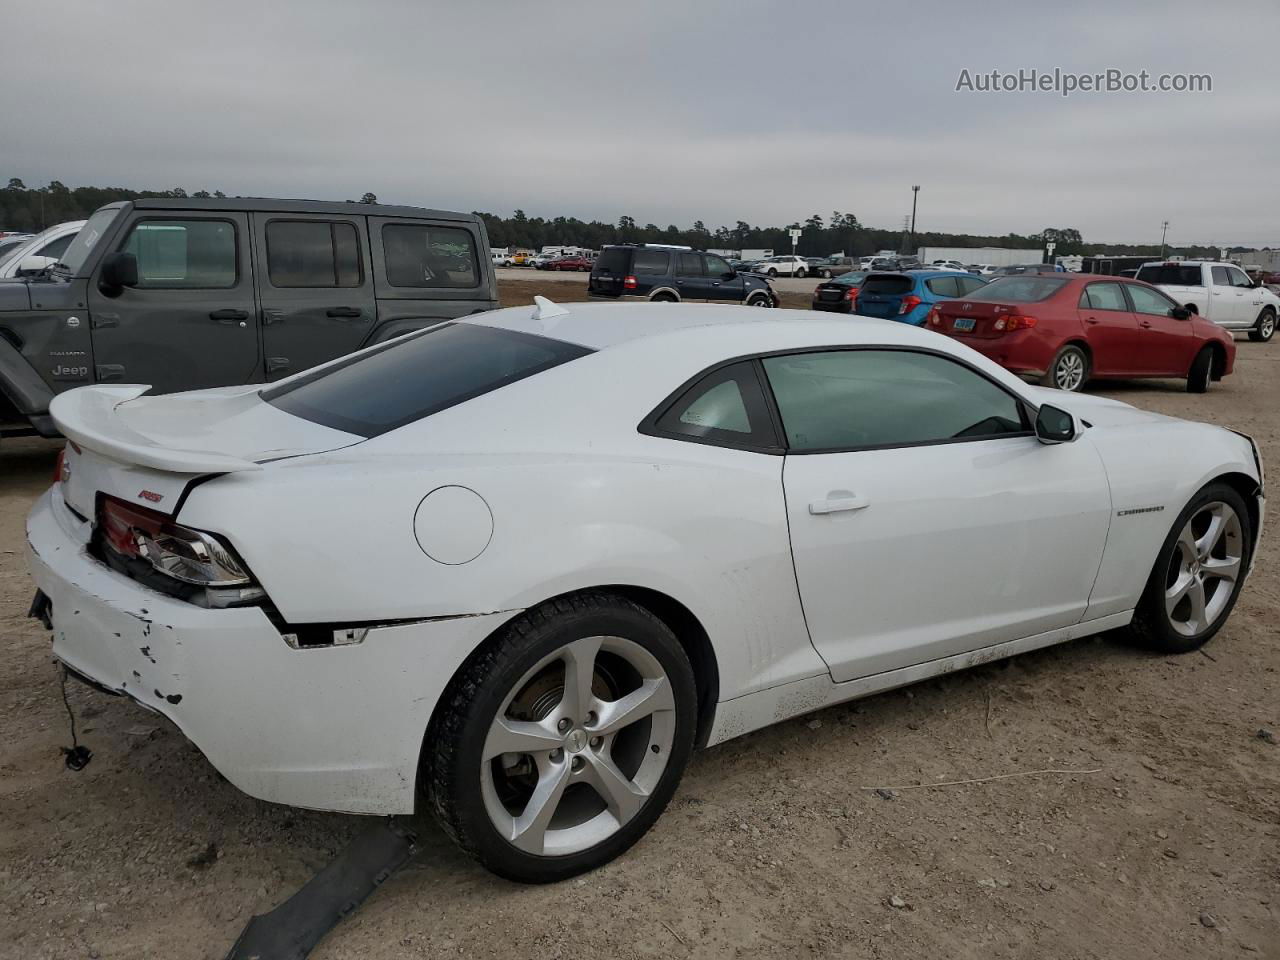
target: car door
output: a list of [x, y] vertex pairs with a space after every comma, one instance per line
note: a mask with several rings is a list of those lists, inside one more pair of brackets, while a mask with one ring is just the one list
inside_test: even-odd
[[739, 303], [744, 299], [746, 282], [722, 257], [706, 253], [703, 257], [710, 299], [715, 302]]
[[875, 347], [822, 350], [763, 358], [762, 364], [774, 394], [787, 443], [783, 480], [797, 580], [812, 641], [840, 682], [1066, 627], [1081, 620], [1101, 558], [1109, 522], [1110, 497], [1102, 462], [1087, 440], [1051, 446], [1040, 443], [1031, 431], [1030, 411], [1014, 394], [953, 357], [926, 351]]
[[1263, 300], [1262, 287], [1256, 287], [1245, 272], [1237, 267], [1232, 266], [1227, 268], [1228, 279], [1236, 293], [1236, 322], [1242, 327], [1251, 327], [1261, 311]]
[[1082, 291], [1078, 303], [1078, 315], [1090, 349], [1092, 369], [1097, 374], [1120, 376], [1142, 374], [1152, 369], [1152, 358], [1147, 355], [1138, 322], [1118, 281], [1110, 280], [1087, 284]]
[[681, 252], [676, 255], [675, 272], [675, 284], [682, 300], [702, 302], [711, 298], [710, 280], [705, 275], [702, 256], [695, 252]]
[[117, 291], [104, 290], [100, 280], [101, 263], [88, 285], [96, 381], [151, 384], [155, 393], [255, 382], [261, 379], [257, 310], [247, 216], [241, 213], [134, 211], [114, 250], [132, 254], [137, 262], [138, 284]]
[[1210, 271], [1211, 284], [1208, 293], [1208, 318], [1226, 327], [1239, 327], [1243, 325], [1243, 312], [1241, 308], [1241, 292], [1233, 286], [1227, 266], [1211, 266]]
[[365, 218], [285, 213], [254, 213], [265, 373], [268, 380], [279, 379], [362, 347], [372, 328], [376, 309]]
[[1187, 375], [1198, 345], [1190, 321], [1176, 319], [1169, 313], [1179, 305], [1161, 291], [1135, 283], [1124, 283], [1123, 287], [1136, 318], [1142, 355], [1145, 359], [1146, 372], [1150, 374], [1181, 377]]

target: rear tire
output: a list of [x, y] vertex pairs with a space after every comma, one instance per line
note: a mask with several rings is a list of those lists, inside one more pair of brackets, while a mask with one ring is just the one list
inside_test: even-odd
[[1249, 340], [1256, 342], [1268, 342], [1274, 334], [1276, 325], [1276, 316], [1274, 311], [1268, 307], [1262, 311], [1254, 327], [1248, 331]]
[[1203, 394], [1208, 391], [1212, 378], [1214, 352], [1211, 347], [1204, 347], [1193, 362], [1188, 376], [1186, 390], [1191, 393]]
[[778, 271], [774, 268], [770, 268], [767, 272], [768, 276], [775, 278], [778, 276]]
[[1090, 364], [1088, 356], [1084, 349], [1075, 344], [1067, 344], [1058, 351], [1041, 381], [1042, 385], [1053, 387], [1069, 392], [1079, 392], [1088, 381]]
[[665, 293], [658, 293], [651, 297], [651, 302], [670, 303], [678, 302], [677, 297], [673, 294], [663, 292]]
[[1131, 625], [1131, 634], [1144, 646], [1163, 653], [1187, 653], [1202, 647], [1218, 632], [1236, 603], [1251, 558], [1252, 536], [1250, 516], [1241, 495], [1229, 484], [1214, 482], [1201, 489], [1178, 516], [1160, 550]]
[[[608, 863], [635, 843], [660, 816], [677, 787], [693, 748], [697, 714], [694, 676], [687, 654], [670, 629], [649, 611], [618, 595], [596, 592], [553, 601], [525, 613], [500, 630], [455, 677], [440, 700], [425, 747], [422, 786], [442, 827], [463, 850], [492, 872], [518, 882], [543, 883], [561, 880]], [[624, 711], [615, 706], [625, 701], [634, 704]]]
[[800, 268], [794, 274], [795, 278], [799, 279], [803, 279], [806, 275], [806, 271], [804, 268]]

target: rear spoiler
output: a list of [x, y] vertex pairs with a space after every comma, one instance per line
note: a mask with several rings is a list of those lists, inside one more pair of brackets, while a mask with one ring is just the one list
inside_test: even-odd
[[241, 458], [214, 452], [185, 450], [161, 445], [127, 426], [115, 412], [117, 406], [140, 397], [150, 389], [150, 385], [122, 385], [118, 386], [91, 386], [74, 389], [55, 396], [50, 402], [49, 411], [60, 432], [74, 443], [116, 461], [177, 473], [224, 473], [262, 469], [259, 464]]

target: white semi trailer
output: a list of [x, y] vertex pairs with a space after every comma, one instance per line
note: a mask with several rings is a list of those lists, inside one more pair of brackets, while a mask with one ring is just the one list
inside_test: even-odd
[[988, 264], [998, 267], [1023, 264], [1038, 264], [1044, 260], [1044, 250], [1036, 248], [1017, 249], [990, 247], [921, 247], [916, 254], [922, 264], [930, 264], [936, 261], [955, 260], [965, 265], [978, 264]]

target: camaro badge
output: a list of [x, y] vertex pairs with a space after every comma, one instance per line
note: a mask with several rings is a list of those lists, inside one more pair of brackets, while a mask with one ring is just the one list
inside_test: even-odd
[[1164, 506], [1150, 506], [1148, 507], [1135, 508], [1117, 511], [1116, 515], [1120, 517], [1132, 515], [1158, 512], [1163, 511]]

